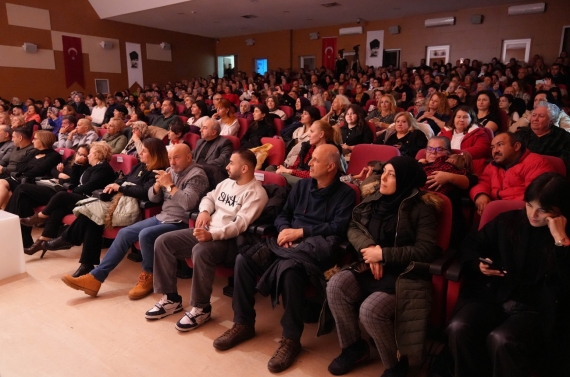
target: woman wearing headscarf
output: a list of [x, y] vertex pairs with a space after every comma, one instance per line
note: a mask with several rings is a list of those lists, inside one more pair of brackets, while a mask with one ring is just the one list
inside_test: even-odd
[[143, 147], [142, 141], [150, 136], [147, 124], [141, 121], [139, 121], [132, 124], [132, 136], [131, 138], [121, 153], [122, 154], [133, 155], [138, 157], [142, 151]]
[[248, 121], [248, 125], [252, 123], [254, 119], [253, 114], [251, 110], [251, 106], [249, 102], [247, 101], [241, 101], [238, 112], [236, 112], [236, 117], [239, 118], [245, 119]]
[[[333, 276], [327, 285], [327, 299], [335, 320], [342, 352], [329, 366], [329, 371], [335, 375], [347, 373], [357, 362], [366, 359], [370, 353], [368, 343], [362, 339], [359, 324], [359, 318], [368, 333], [373, 338], [385, 368], [382, 377], [405, 377], [408, 370], [408, 357], [415, 357], [423, 351], [424, 330], [429, 314], [429, 289], [431, 281], [422, 277], [418, 270], [429, 267], [429, 263], [437, 257], [439, 251], [436, 245], [436, 208], [442, 201], [435, 194], [422, 192], [418, 189], [426, 183], [426, 176], [421, 166], [412, 157], [400, 156], [389, 160], [384, 167], [378, 192], [369, 196], [354, 209], [347, 237], [357, 251], [357, 262]], [[407, 304], [407, 299], [397, 294], [408, 288], [412, 278], [418, 293], [414, 298], [414, 315], [402, 317], [399, 309]], [[401, 339], [401, 333], [414, 332], [414, 336]]]

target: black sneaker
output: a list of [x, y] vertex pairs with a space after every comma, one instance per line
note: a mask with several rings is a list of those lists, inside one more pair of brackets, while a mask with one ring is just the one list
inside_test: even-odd
[[342, 350], [341, 354], [332, 361], [328, 368], [329, 372], [334, 375], [342, 375], [348, 373], [353, 367], [357, 363], [366, 360], [370, 356], [370, 352], [369, 347], [367, 342], [361, 339], [347, 347]]
[[385, 370], [381, 376], [382, 377], [404, 377], [407, 375], [409, 368], [409, 364], [407, 356], [401, 356], [400, 360], [396, 366], [392, 368], [388, 369]]
[[172, 314], [177, 313], [183, 310], [182, 302], [177, 302], [168, 300], [167, 295], [163, 295], [157, 304], [152, 308], [145, 313], [145, 318], [153, 320], [160, 319]]

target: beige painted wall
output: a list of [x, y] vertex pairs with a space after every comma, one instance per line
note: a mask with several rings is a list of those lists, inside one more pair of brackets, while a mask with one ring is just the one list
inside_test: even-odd
[[[0, 66], [0, 96], [6, 98], [14, 96], [40, 98], [46, 95], [53, 97], [67, 97], [72, 90], [79, 90], [88, 93], [95, 93], [95, 79], [108, 79], [112, 91], [124, 90], [127, 86], [127, 65], [125, 53], [125, 42], [140, 43], [145, 83], [172, 81], [195, 76], [205, 76], [212, 73], [215, 66], [215, 43], [214, 39], [132, 25], [99, 19], [88, 0], [77, 0], [69, 2], [34, 0], [10, 0], [0, 2], [0, 44], [12, 48], [4, 48], [2, 52], [12, 52], [12, 56], [3, 56], [0, 61], [9, 61], [13, 65], [33, 54], [22, 55], [22, 44], [26, 42], [35, 43], [42, 52], [53, 50], [52, 54], [55, 61], [55, 70], [51, 65], [43, 69], [18, 68]], [[60, 36], [57, 44], [52, 41], [52, 33], [58, 36], [59, 32], [92, 36], [118, 41], [112, 50], [102, 50], [96, 43], [92, 52], [97, 57], [88, 55], [90, 47], [83, 43], [85, 80], [86, 88], [81, 88], [77, 83], [66, 89]], [[6, 2], [49, 11], [51, 31], [46, 30], [45, 12], [36, 12], [38, 17], [43, 17], [42, 29], [26, 27], [31, 24], [20, 16], [16, 25], [8, 25]], [[146, 43], [158, 45], [162, 42], [169, 42], [172, 46], [172, 62], [146, 59]], [[105, 62], [105, 56], [116, 60], [117, 51], [120, 58], [120, 64]], [[35, 67], [42, 66], [41, 62], [30, 62], [29, 66]], [[93, 68], [108, 72], [90, 72]], [[39, 56], [34, 56], [31, 60], [37, 61]]]
[[[303, 55], [316, 55], [316, 66], [322, 65], [321, 47], [322, 39], [309, 41], [309, 32], [319, 32], [321, 37], [339, 36], [337, 42], [338, 49], [344, 48], [348, 51], [352, 51], [353, 46], [360, 44], [362, 49], [360, 53], [361, 63], [365, 63], [364, 55], [367, 30], [385, 30], [385, 49], [401, 49], [401, 62], [406, 61], [410, 64], [418, 65], [421, 58], [425, 57], [426, 46], [450, 45], [450, 62], [454, 63], [459, 58], [469, 58], [487, 61], [494, 57], [500, 58], [503, 39], [514, 39], [531, 38], [531, 55], [538, 54], [544, 56], [547, 63], [551, 63], [558, 56], [563, 26], [570, 25], [570, 8], [566, 0], [553, 0], [547, 2], [547, 11], [541, 14], [514, 16], [507, 16], [507, 6], [499, 6], [462, 10], [455, 12], [441, 13], [390, 20], [365, 22], [363, 35], [338, 36], [338, 31], [342, 27], [356, 26], [356, 23], [273, 33], [259, 34], [228, 38], [222, 38], [216, 47], [216, 55], [238, 54], [238, 69], [248, 72], [252, 71], [254, 58], [267, 57], [269, 69], [275, 69], [279, 67], [289, 67], [289, 61], [294, 69], [299, 69], [299, 57]], [[457, 21], [454, 26], [431, 28], [424, 28], [424, 19], [455, 15]], [[476, 25], [470, 24], [470, 17], [475, 14], [484, 14], [484, 24]], [[400, 34], [392, 35], [388, 33], [388, 26], [400, 25], [401, 30]], [[252, 47], [245, 46], [246, 38], [255, 38], [256, 44]]]

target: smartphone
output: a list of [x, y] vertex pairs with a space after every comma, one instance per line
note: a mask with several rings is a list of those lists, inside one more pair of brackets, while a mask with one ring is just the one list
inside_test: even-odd
[[541, 80], [543, 79], [539, 80], [536, 80], [535, 84], [537, 85], [539, 84], [543, 84], [541, 85], [545, 84], [545, 80]]
[[479, 261], [485, 264], [490, 268], [488, 269], [496, 270], [502, 273], [506, 273], [506, 271], [504, 271], [503, 267], [500, 267], [490, 260], [485, 258], [479, 258]]

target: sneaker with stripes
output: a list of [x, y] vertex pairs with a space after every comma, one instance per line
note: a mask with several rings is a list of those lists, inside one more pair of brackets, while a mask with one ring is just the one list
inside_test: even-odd
[[195, 329], [209, 320], [211, 316], [211, 307], [203, 308], [193, 307], [190, 312], [186, 312], [184, 316], [176, 323], [175, 328], [179, 331], [186, 332]]
[[168, 300], [167, 295], [163, 295], [159, 302], [155, 304], [156, 305], [145, 313], [145, 318], [154, 320], [155, 319], [160, 319], [172, 314], [180, 312], [183, 309], [181, 301], [179, 302]]

